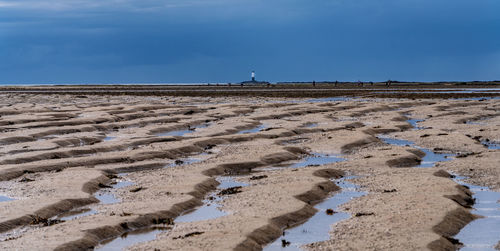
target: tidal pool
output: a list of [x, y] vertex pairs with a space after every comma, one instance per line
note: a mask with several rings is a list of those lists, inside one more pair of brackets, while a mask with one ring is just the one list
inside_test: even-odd
[[[355, 198], [360, 197], [366, 194], [366, 192], [360, 192], [359, 187], [347, 181], [354, 177], [347, 177], [331, 181], [334, 182], [341, 188], [341, 191], [328, 198], [314, 207], [319, 211], [317, 213], [303, 224], [289, 229], [284, 230], [284, 235], [267, 246], [263, 249], [267, 251], [280, 250], [301, 250], [300, 246], [307, 244], [322, 241], [329, 240], [330, 238], [329, 232], [335, 224], [343, 220], [350, 218], [350, 214], [340, 211], [340, 205], [344, 204]], [[326, 212], [329, 208], [335, 211], [331, 215]], [[283, 240], [291, 243], [287, 246], [283, 246]]]

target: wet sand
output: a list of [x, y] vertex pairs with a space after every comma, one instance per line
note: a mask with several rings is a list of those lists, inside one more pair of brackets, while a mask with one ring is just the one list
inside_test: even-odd
[[[130, 250], [260, 250], [280, 238], [307, 250], [453, 250], [458, 248], [460, 240], [454, 239], [461, 229], [479, 216], [473, 214], [473, 192], [457, 183], [449, 173], [463, 175], [467, 183], [486, 187], [500, 192], [500, 153], [493, 145], [500, 142], [500, 99], [479, 99], [474, 93], [470, 99], [402, 98], [371, 97], [367, 92], [358, 98], [312, 101], [306, 98], [233, 96], [223, 97], [199, 97], [140, 95], [17, 94], [1, 93], [0, 116], [0, 245], [1, 249], [58, 250], [75, 250], [106, 246], [109, 241], [120, 242], [120, 237], [127, 241], [126, 248]], [[337, 205], [330, 217], [343, 214], [342, 220], [334, 221], [325, 232], [326, 239], [294, 244], [294, 234], [286, 235], [289, 228], [302, 225], [306, 229], [323, 210], [321, 202], [333, 199], [347, 188], [339, 183], [346, 177], [361, 196]], [[425, 165], [429, 156], [446, 153], [445, 161]], [[385, 138], [411, 141], [412, 144], [397, 145], [388, 143]], [[81, 209], [89, 213], [63, 218], [66, 213]], [[196, 209], [210, 207], [213, 202], [212, 214]], [[328, 156], [342, 160], [321, 162]], [[131, 237], [139, 231], [148, 237]], [[103, 195], [114, 198], [107, 203]], [[190, 220], [189, 213], [198, 214]], [[232, 183], [225, 184], [228, 176]]]

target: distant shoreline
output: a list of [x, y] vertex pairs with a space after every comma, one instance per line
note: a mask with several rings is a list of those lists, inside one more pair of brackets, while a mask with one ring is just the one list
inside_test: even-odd
[[387, 86], [385, 82], [369, 83], [354, 83], [350, 82], [326, 83], [315, 82], [315, 84], [309, 83], [302, 83], [246, 85], [237, 84], [225, 85], [220, 84], [190, 85], [68, 85], [46, 86], [0, 86], [0, 94], [53, 94], [82, 96], [83, 95], [112, 95], [155, 96], [185, 96], [208, 97], [241, 96], [270, 97], [301, 98], [353, 97], [401, 98], [479, 98], [483, 97], [494, 98], [500, 98], [500, 82], [466, 82], [412, 83], [395, 82]]
[[[251, 81], [245, 81], [243, 82], [216, 82], [184, 83], [87, 83], [70, 83], [66, 84], [62, 83], [43, 83], [39, 84], [35, 83], [3, 84], [0, 84], [0, 88], [9, 87], [51, 87], [68, 86], [75, 87], [80, 86], [84, 87], [99, 86], [109, 87], [110, 86], [186, 86], [214, 86], [239, 85], [243, 83], [244, 85], [253, 86], [269, 83], [272, 85], [312, 85], [313, 81], [290, 81], [271, 82], [263, 81], [253, 85]], [[402, 81], [392, 80], [393, 85], [431, 86], [438, 85], [445, 85], [466, 87], [482, 85], [495, 85], [500, 86], [500, 80], [482, 81], [432, 81], [428, 82], [424, 81]], [[385, 85], [387, 81], [365, 81], [361, 82], [357, 81], [314, 81], [315, 85], [338, 85], [349, 86], [353, 85], [357, 86], [360, 82], [366, 86], [372, 83], [375, 85]]]

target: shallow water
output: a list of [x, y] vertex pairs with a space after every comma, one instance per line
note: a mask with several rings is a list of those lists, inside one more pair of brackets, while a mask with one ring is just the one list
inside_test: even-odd
[[254, 128], [246, 130], [239, 131], [237, 134], [242, 134], [255, 133], [267, 128], [269, 126], [262, 124]]
[[489, 119], [490, 120], [494, 117], [483, 117], [481, 118], [472, 120], [468, 120], [465, 122], [466, 124], [477, 125], [486, 125]]
[[305, 101], [308, 102], [333, 102], [342, 101], [346, 101], [351, 100], [356, 98], [354, 97], [330, 97], [328, 98], [321, 98], [309, 99]]
[[33, 226], [24, 226], [22, 227], [16, 228], [10, 231], [0, 233], [0, 243], [4, 241], [6, 241], [10, 239], [14, 239], [20, 237], [25, 233], [33, 228]]
[[426, 154], [422, 159], [422, 161], [420, 165], [419, 165], [415, 167], [426, 168], [432, 167], [434, 166], [436, 162], [441, 162], [448, 161], [452, 160], [453, 156], [455, 156], [455, 154], [443, 153], [436, 153], [428, 149], [417, 147], [416, 148], [422, 151]]
[[384, 142], [391, 145], [406, 146], [413, 146], [414, 144], [414, 142], [402, 139], [392, 138], [384, 136], [380, 136], [379, 139], [380, 139]]
[[[487, 187], [473, 185], [463, 182], [466, 177], [457, 176], [454, 179], [457, 183], [468, 186], [474, 194], [475, 204], [472, 213], [486, 217], [475, 220], [464, 227], [455, 237], [465, 245], [459, 250], [494, 250], [495, 245], [500, 241], [500, 193], [492, 191]], [[433, 167], [436, 162], [449, 160], [453, 154], [437, 154], [427, 149], [416, 146], [410, 141], [387, 138], [380, 138], [385, 142], [389, 144], [402, 145], [408, 145], [423, 151], [427, 154], [422, 160], [420, 167]], [[498, 144], [485, 144], [490, 142], [483, 142], [489, 149], [500, 149]]]
[[496, 143], [491, 141], [482, 141], [481, 143], [489, 149], [492, 150], [500, 150], [500, 143]]
[[389, 138], [384, 136], [380, 136], [382, 137], [379, 137], [382, 141], [388, 144], [402, 146], [409, 146], [422, 151], [426, 154], [425, 155], [422, 159], [421, 163], [414, 167], [421, 168], [427, 168], [432, 167], [434, 166], [436, 162], [449, 161], [450, 161], [455, 154], [445, 153], [436, 153], [431, 150], [417, 146], [416, 146], [414, 142], [406, 140], [393, 138]]
[[434, 94], [439, 93], [449, 94], [468, 93], [493, 93], [498, 94], [500, 91], [500, 89], [494, 88], [487, 88], [483, 89], [432, 89], [426, 89], [428, 90], [423, 89], [419, 90], [420, 89], [406, 89], [409, 90], [413, 90], [411, 91], [377, 91], [373, 93], [406, 93], [417, 94], [430, 93]]
[[218, 191], [220, 190], [238, 186], [248, 186], [248, 184], [235, 181], [233, 177], [221, 177], [217, 179], [220, 183], [216, 192], [211, 193], [207, 198], [213, 198], [212, 200], [208, 199], [203, 200], [203, 206], [198, 208], [193, 211], [187, 213], [176, 218], [175, 222], [192, 222], [213, 219], [221, 217], [228, 214], [220, 209], [221, 206], [217, 203], [223, 200], [223, 196], [217, 195]]
[[468, 184], [462, 181], [467, 177], [457, 176], [454, 180], [460, 184], [468, 186], [473, 193], [473, 197], [475, 200], [474, 208], [471, 213], [483, 216], [485, 217], [473, 221], [464, 227], [455, 237], [457, 239], [464, 244], [464, 247], [459, 250], [495, 250], [494, 247], [500, 240], [500, 192], [491, 191], [488, 187], [485, 187]]
[[308, 123], [303, 126], [306, 128], [314, 128], [318, 126], [318, 123]]
[[406, 121], [411, 124], [413, 126], [413, 130], [418, 130], [427, 129], [424, 127], [420, 127], [419, 128], [418, 123], [424, 121], [424, 119], [410, 119]]
[[496, 99], [500, 99], [500, 97], [472, 97], [470, 98], [454, 98], [454, 100], [471, 100], [476, 101], [487, 100]]
[[95, 248], [95, 250], [110, 251], [123, 250], [128, 247], [136, 244], [154, 240], [158, 234], [169, 230], [171, 228], [165, 227], [157, 227], [155, 228], [149, 228], [128, 232], [120, 237], [116, 238], [111, 241], [104, 243], [99, 246]]
[[324, 165], [337, 162], [344, 161], [345, 159], [334, 156], [322, 154], [319, 154], [315, 153], [315, 154], [308, 156], [299, 162], [291, 165], [288, 167], [293, 168], [299, 168], [313, 165]]
[[192, 127], [188, 129], [171, 131], [162, 133], [160, 133], [154, 134], [157, 136], [183, 136], [187, 134], [193, 133], [198, 129], [202, 128], [206, 128], [210, 126], [210, 124], [200, 124], [202, 125], [197, 125]]
[[[331, 230], [333, 224], [335, 224], [343, 220], [350, 218], [350, 214], [343, 212], [338, 212], [341, 210], [339, 206], [348, 202], [354, 198], [360, 197], [366, 194], [365, 192], [358, 192], [359, 187], [346, 181], [353, 177], [347, 177], [338, 180], [336, 183], [342, 190], [333, 196], [318, 204], [314, 207], [319, 210], [317, 213], [303, 224], [284, 231], [284, 235], [263, 249], [268, 251], [275, 250], [301, 250], [300, 246], [311, 243], [328, 240], [330, 239], [329, 231]], [[282, 247], [282, 239], [290, 242], [290, 245], [286, 247]], [[332, 209], [336, 212], [332, 215], [325, 214], [327, 209]]]
[[82, 217], [96, 214], [99, 213], [95, 210], [90, 208], [82, 208], [74, 210], [73, 210], [66, 213], [60, 215], [56, 217], [53, 218], [57, 219], [67, 221], [76, 219]]
[[9, 201], [15, 200], [11, 198], [6, 196], [0, 195], [0, 202], [4, 202]]
[[[213, 197], [213, 200], [206, 199], [203, 201], [204, 205], [192, 211], [180, 216], [175, 219], [175, 222], [192, 222], [213, 219], [227, 215], [227, 213], [219, 209], [220, 205], [216, 203], [222, 200], [223, 196], [216, 195], [222, 189], [238, 186], [248, 186], [248, 184], [235, 181], [232, 177], [221, 177], [217, 179], [220, 183], [216, 192], [211, 193], [207, 198]], [[104, 243], [95, 249], [97, 250], [108, 251], [122, 250], [133, 245], [140, 243], [154, 240], [158, 234], [169, 230], [171, 229], [163, 227], [165, 228], [148, 228], [130, 232], [120, 237]]]
[[290, 164], [280, 164], [268, 167], [258, 168], [254, 170], [267, 171], [278, 170], [288, 168], [300, 168], [310, 166], [316, 166], [329, 164], [344, 161], [345, 159], [334, 156], [316, 153], [312, 154], [314, 155], [310, 155], [304, 158], [298, 162]]
[[[200, 162], [204, 160], [205, 159], [199, 158], [185, 158], [183, 159], [179, 159], [183, 162], [181, 163], [171, 163], [166, 165], [165, 168], [176, 166], [188, 165]], [[206, 153], [203, 153], [199, 155], [206, 155]]]
[[95, 196], [100, 202], [100, 204], [112, 204], [120, 202], [121, 201], [117, 198], [115, 196], [112, 192], [112, 190], [118, 189], [130, 186], [134, 184], [134, 183], [129, 181], [123, 180], [117, 182], [117, 183], [112, 185], [112, 188], [107, 189], [103, 189], [103, 190], [96, 193]]
[[103, 141], [108, 141], [113, 140], [117, 137], [112, 137], [108, 136], [104, 138]]

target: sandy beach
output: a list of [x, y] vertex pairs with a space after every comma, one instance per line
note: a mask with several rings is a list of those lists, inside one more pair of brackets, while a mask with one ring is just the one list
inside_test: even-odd
[[[6, 250], [115, 250], [119, 247], [129, 250], [278, 250], [282, 248], [301, 248], [307, 250], [456, 250], [467, 243], [456, 235], [470, 223], [484, 217], [476, 214], [474, 191], [456, 181], [456, 176], [462, 176], [467, 184], [487, 187], [492, 192], [500, 192], [500, 100], [496, 98], [477, 98], [496, 96], [497, 92], [455, 93], [456, 98], [445, 98], [449, 93], [395, 93], [354, 92], [347, 98], [323, 99], [307, 97], [236, 95], [202, 97], [198, 95], [139, 95], [100, 93], [36, 93], [32, 90], [16, 93], [4, 89], [0, 96], [0, 248]], [[328, 222], [324, 240], [297, 241], [286, 232], [307, 222], [315, 217]], [[335, 208], [321, 208], [322, 203], [347, 191], [361, 193]], [[332, 220], [339, 214], [347, 216], [338, 221]], [[344, 180], [352, 185], [351, 190], [345, 188]], [[280, 246], [268, 245], [277, 240]]]

